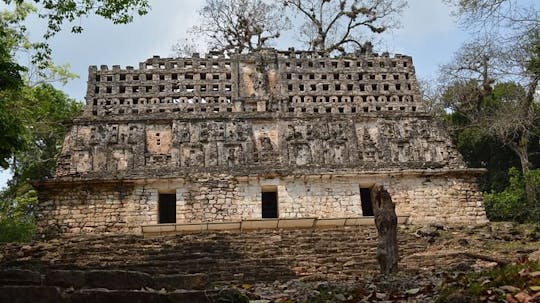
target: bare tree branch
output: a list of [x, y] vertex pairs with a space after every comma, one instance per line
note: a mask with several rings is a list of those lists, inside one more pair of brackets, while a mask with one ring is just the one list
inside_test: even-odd
[[289, 21], [285, 15], [281, 13], [277, 5], [264, 0], [206, 0], [205, 4], [199, 13], [201, 17], [201, 24], [192, 28], [191, 33], [199, 35], [202, 34], [206, 36], [212, 49], [226, 51], [233, 51], [241, 53], [247, 51], [255, 51], [269, 45], [269, 41], [279, 37], [282, 30], [286, 30], [289, 25]]
[[294, 12], [306, 19], [300, 32], [310, 49], [310, 50], [328, 54], [337, 51], [344, 52], [355, 46], [362, 45], [361, 36], [365, 40], [368, 33], [381, 33], [389, 28], [396, 27], [399, 23], [397, 18], [406, 6], [406, 1], [378, 0], [369, 1], [365, 0], [283, 0], [283, 4]]

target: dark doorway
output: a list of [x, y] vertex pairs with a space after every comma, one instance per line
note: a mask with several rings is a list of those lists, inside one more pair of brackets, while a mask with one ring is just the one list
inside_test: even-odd
[[262, 218], [278, 218], [278, 211], [277, 196], [277, 192], [275, 191], [273, 192], [262, 192]]
[[159, 213], [159, 223], [176, 223], [176, 194], [161, 194], [160, 192], [159, 197], [158, 211]]
[[371, 189], [369, 188], [360, 188], [361, 203], [363, 216], [373, 216], [373, 210], [371, 198]]

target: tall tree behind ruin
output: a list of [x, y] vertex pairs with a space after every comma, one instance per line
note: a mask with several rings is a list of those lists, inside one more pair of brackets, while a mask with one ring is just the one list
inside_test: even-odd
[[[33, 207], [37, 201], [36, 193], [27, 180], [45, 178], [51, 175], [66, 128], [62, 121], [73, 119], [82, 105], [46, 83], [68, 80], [72, 74], [63, 67], [56, 66], [51, 59], [52, 50], [47, 40], [66, 28], [76, 34], [83, 30], [78, 20], [83, 17], [91, 15], [100, 16], [117, 24], [131, 23], [135, 15], [144, 15], [151, 9], [147, 0], [94, 0], [76, 1], [54, 0], [0, 0], [3, 5], [0, 9], [0, 168], [10, 168], [13, 174], [5, 189], [0, 190], [0, 229], [4, 239], [21, 240], [30, 238], [33, 230]], [[33, 15], [47, 23], [46, 28], [37, 28], [30, 26], [26, 21]], [[32, 56], [32, 62], [25, 63], [21, 51]], [[29, 39], [36, 36], [36, 32], [44, 31], [42, 39]]]
[[192, 28], [191, 33], [196, 34], [201, 34], [207, 37], [210, 49], [226, 51], [235, 51], [240, 53], [248, 51], [251, 52], [260, 49], [269, 45], [270, 40], [278, 38], [283, 30], [287, 29], [288, 25], [288, 20], [275, 3], [262, 0], [206, 0], [204, 6], [199, 12], [201, 19], [200, 24]]
[[400, 0], [375, 0], [371, 1], [363, 0], [283, 0], [283, 4], [291, 9], [293, 13], [298, 15], [305, 20], [300, 28], [298, 33], [311, 50], [329, 54], [335, 51], [343, 53], [363, 44], [370, 33], [381, 33], [398, 25], [398, 17], [406, 6], [406, 1]]
[[[441, 78], [444, 92], [443, 101], [448, 108], [465, 118], [468, 124], [510, 148], [520, 159], [522, 172], [526, 175], [532, 167], [530, 159], [530, 141], [538, 130], [540, 120], [539, 101], [537, 92], [540, 79], [540, 16], [538, 8], [533, 3], [529, 6], [514, 0], [450, 0], [445, 1], [455, 7], [455, 12], [463, 26], [467, 27], [476, 36], [472, 41], [466, 42], [457, 53], [452, 62], [442, 67]], [[526, 182], [526, 202], [540, 213], [536, 190], [533, 185]]]
[[[0, 141], [0, 168], [8, 168], [9, 161], [14, 154], [24, 149], [26, 144], [25, 137], [29, 132], [28, 127], [35, 121], [26, 121], [21, 117], [30, 110], [26, 107], [33, 106], [21, 101], [21, 90], [28, 85], [23, 79], [27, 81], [32, 71], [36, 69], [40, 71], [39, 77], [49, 80], [59, 72], [64, 75], [68, 72], [61, 67], [55, 66], [51, 59], [51, 51], [47, 40], [63, 30], [66, 23], [71, 32], [78, 33], [84, 29], [75, 22], [83, 17], [91, 15], [98, 15], [117, 24], [124, 24], [132, 21], [134, 15], [144, 15], [149, 11], [150, 7], [147, 0], [87, 0], [82, 2], [58, 0], [0, 0], [4, 5], [0, 10], [0, 128], [3, 132]], [[25, 21], [32, 15], [36, 15], [47, 23], [42, 39], [37, 41], [29, 39], [29, 33], [40, 29], [28, 27]], [[32, 55], [32, 61], [30, 65], [21, 62], [19, 52], [24, 52]]]

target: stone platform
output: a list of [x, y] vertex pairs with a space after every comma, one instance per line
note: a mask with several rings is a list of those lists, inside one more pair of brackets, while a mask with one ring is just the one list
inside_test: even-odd
[[[332, 228], [358, 226], [374, 226], [374, 217], [350, 217], [348, 218], [297, 218], [247, 220], [224, 222], [209, 222], [182, 224], [163, 224], [145, 225], [141, 227], [142, 234], [146, 236], [152, 236], [179, 233], [201, 232], [224, 231], [249, 231], [265, 229], [289, 229], [312, 228]], [[406, 224], [408, 220], [408, 216], [398, 216], [398, 224]]]

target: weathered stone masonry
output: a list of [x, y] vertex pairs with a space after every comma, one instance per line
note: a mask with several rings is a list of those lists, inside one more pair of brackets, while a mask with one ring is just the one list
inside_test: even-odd
[[284, 218], [316, 217], [327, 218], [362, 216], [362, 190], [377, 184], [385, 184], [395, 201], [398, 215], [409, 216], [411, 222], [478, 223], [486, 220], [481, 197], [474, 178], [483, 171], [467, 168], [445, 132], [435, 123], [421, 101], [411, 57], [401, 55], [375, 54], [369, 50], [336, 58], [324, 57], [312, 52], [280, 51], [269, 49], [257, 53], [227, 57], [218, 53], [212, 53], [203, 58], [196, 55], [190, 58], [152, 58], [139, 64], [139, 68], [112, 66], [90, 67], [85, 114], [74, 120], [64, 143], [55, 178], [39, 184], [43, 228], [59, 227], [62, 232], [140, 232], [140, 225], [159, 223], [164, 194], [173, 195], [176, 223], [211, 222], [262, 218], [265, 192], [274, 192], [277, 216]]

